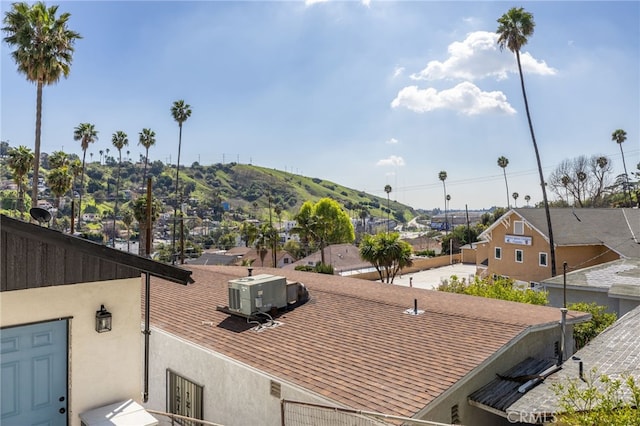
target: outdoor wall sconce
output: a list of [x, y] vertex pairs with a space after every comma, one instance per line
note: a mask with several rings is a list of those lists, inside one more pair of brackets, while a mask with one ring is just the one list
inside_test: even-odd
[[104, 305], [101, 305], [100, 311], [96, 311], [95, 324], [95, 328], [96, 332], [101, 333], [111, 331], [112, 327], [112, 314], [105, 309]]

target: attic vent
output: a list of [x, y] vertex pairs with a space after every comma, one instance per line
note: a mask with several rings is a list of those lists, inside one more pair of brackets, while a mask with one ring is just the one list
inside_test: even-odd
[[459, 424], [460, 422], [459, 412], [459, 408], [457, 404], [451, 407], [451, 423], [454, 424]]
[[524, 222], [522, 221], [514, 221], [514, 234], [519, 235], [523, 235], [524, 233]]
[[270, 395], [275, 397], [277, 398], [281, 398], [281, 384], [272, 380], [270, 382]]

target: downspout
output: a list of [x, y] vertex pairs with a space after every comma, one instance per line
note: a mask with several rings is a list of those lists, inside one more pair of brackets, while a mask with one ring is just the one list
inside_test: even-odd
[[[144, 347], [144, 384], [143, 401], [144, 403], [148, 402], [149, 396], [149, 348], [150, 326], [150, 273], [145, 271], [145, 304], [144, 308], [145, 312], [145, 323], [143, 332], [145, 340]], [[152, 216], [151, 178], [148, 178], [147, 183], [147, 199], [146, 218], [147, 222], [145, 248], [147, 257], [151, 258]]]

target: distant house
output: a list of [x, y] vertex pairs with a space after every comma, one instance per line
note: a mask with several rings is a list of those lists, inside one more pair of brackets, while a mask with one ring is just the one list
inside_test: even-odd
[[[273, 314], [273, 323], [263, 314], [263, 326], [257, 318], [245, 318], [217, 310], [216, 306], [230, 306], [229, 281], [247, 278], [248, 268], [224, 266], [190, 266], [196, 283], [182, 288], [157, 278], [151, 281], [151, 381], [148, 409], [176, 412], [228, 426], [262, 425], [269, 426], [291, 425], [291, 410], [301, 403], [311, 403], [322, 407], [306, 407], [306, 418], [317, 418], [323, 424], [338, 424], [339, 409], [361, 410], [408, 418], [473, 425], [495, 425], [495, 415], [467, 403], [468, 395], [491, 380], [499, 372], [518, 364], [528, 357], [555, 359], [560, 337], [560, 310], [553, 308], [370, 282], [357, 279], [283, 269], [253, 267], [253, 275], [270, 274], [285, 277], [288, 282], [304, 283], [311, 299], [305, 304]], [[567, 332], [570, 337], [573, 324], [590, 318], [588, 314], [570, 312]]]
[[[595, 369], [597, 377], [604, 374], [614, 380], [632, 376], [636, 384], [640, 381], [640, 371], [639, 367], [640, 350], [640, 306], [622, 316], [617, 322], [595, 338], [586, 346], [575, 353], [575, 359], [569, 359], [558, 369], [554, 369], [544, 380], [540, 380], [533, 386], [522, 388], [523, 383], [514, 384], [503, 377], [511, 375], [505, 367], [502, 373], [503, 378], [497, 378], [487, 385], [470, 396], [470, 403], [494, 414], [496, 423], [508, 421], [512, 423], [555, 424], [555, 416], [563, 411], [553, 386], [560, 384], [567, 385], [571, 380], [582, 388], [586, 386], [580, 375], [585, 379], [593, 379], [591, 370]], [[633, 404], [629, 390], [623, 387], [619, 394], [626, 402]], [[528, 374], [539, 375], [542, 369], [529, 369]], [[636, 419], [640, 419], [640, 411]]]
[[[266, 267], [273, 267], [273, 253], [271, 249], [267, 249], [264, 255], [264, 259], [261, 255], [255, 248], [251, 248], [245, 252], [245, 253], [238, 257], [236, 264], [246, 263], [253, 266]], [[288, 252], [284, 250], [276, 250], [276, 268], [282, 268], [295, 262], [295, 258]]]
[[[631, 258], [640, 258], [640, 245], [638, 241], [640, 234], [640, 210], [636, 209], [566, 209], [550, 209], [556, 256], [556, 274], [561, 275], [564, 261], [572, 271], [620, 259]], [[510, 210], [506, 213], [479, 236], [480, 241], [474, 245], [477, 251], [476, 262], [479, 276], [505, 276], [521, 282], [539, 282], [552, 277], [547, 221], [544, 209], [523, 208]]]
[[0, 215], [0, 295], [1, 380], [0, 424], [8, 426], [39, 424], [80, 426], [82, 413], [121, 400], [120, 407], [129, 407], [140, 402], [143, 394], [143, 348], [140, 337], [142, 273], [149, 274], [182, 284], [190, 280], [190, 271], [158, 263], [50, 229], [23, 222]]
[[[365, 272], [373, 269], [372, 264], [361, 259], [358, 247], [352, 244], [332, 244], [324, 248], [325, 263], [332, 265], [334, 269], [334, 273], [340, 275], [349, 275], [356, 272]], [[321, 251], [316, 251], [310, 255], [291, 264], [285, 267], [293, 269], [298, 266], [310, 266], [312, 267], [321, 262]]]
[[615, 312], [620, 317], [640, 305], [640, 258], [621, 259], [566, 273], [566, 278], [562, 275], [544, 280], [540, 283], [542, 288], [548, 291], [549, 305], [559, 307], [563, 307], [566, 282], [566, 295], [567, 303], [583, 302], [596, 304], [607, 307], [609, 312]]

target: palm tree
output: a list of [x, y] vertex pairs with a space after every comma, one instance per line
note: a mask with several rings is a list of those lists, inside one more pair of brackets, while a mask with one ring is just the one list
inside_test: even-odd
[[74, 140], [81, 142], [81, 147], [83, 152], [82, 165], [82, 172], [79, 196], [78, 218], [77, 229], [79, 230], [81, 225], [82, 205], [82, 197], [84, 193], [84, 184], [85, 166], [86, 152], [90, 144], [98, 140], [98, 132], [93, 124], [87, 123], [80, 123], [74, 130]]
[[134, 217], [133, 212], [130, 208], [123, 210], [122, 217], [122, 221], [126, 228], [127, 232], [127, 252], [130, 252], [130, 234], [131, 224], [133, 223]]
[[550, 248], [551, 266], [551, 273], [552, 277], [556, 275], [555, 245], [553, 235], [551, 219], [544, 178], [538, 147], [536, 141], [530, 113], [528, 103], [521, 64], [520, 51], [522, 47], [528, 42], [528, 37], [533, 34], [535, 25], [532, 14], [521, 8], [513, 7], [498, 19], [499, 26], [497, 30], [498, 38], [497, 43], [502, 51], [506, 46], [511, 52], [515, 53], [520, 78], [521, 86], [529, 128], [535, 152], [539, 174], [547, 223]]
[[50, 169], [54, 169], [62, 167], [69, 164], [68, 156], [65, 152], [61, 151], [54, 151], [48, 158]]
[[[34, 154], [30, 149], [22, 145], [16, 148], [11, 148], [8, 152], [8, 160], [7, 164], [13, 173], [14, 181], [18, 186], [18, 200], [17, 207], [22, 219], [24, 210], [24, 179], [33, 165], [34, 159]], [[36, 204], [31, 206], [34, 207], [38, 205]]]
[[514, 200], [514, 207], [517, 208], [517, 199], [519, 198], [519, 194], [518, 192], [514, 192], [512, 195], [512, 196]]
[[56, 218], [59, 213], [61, 201], [61, 199], [68, 190], [72, 187], [73, 177], [67, 164], [63, 163], [63, 164], [49, 171], [47, 178], [47, 184], [56, 198], [55, 201], [56, 213], [53, 217], [53, 225], [56, 226]]
[[447, 208], [446, 203], [447, 205], [446, 197], [447, 193], [446, 192], [446, 188], [445, 181], [447, 178], [447, 172], [445, 171], [440, 171], [438, 176], [441, 181], [442, 181], [443, 185], [444, 194], [445, 206], [445, 235], [447, 234], [448, 228], [448, 223]]
[[100, 164], [102, 165], [104, 151], [103, 150], [99, 150], [100, 160]]
[[119, 190], [120, 180], [120, 175], [122, 160], [122, 148], [128, 145], [128, 138], [126, 133], [122, 131], [116, 131], [112, 136], [112, 144], [118, 151], [119, 156], [116, 182], [115, 203], [113, 225], [113, 238], [112, 247], [115, 247], [116, 231], [116, 223], [118, 211]]
[[[151, 213], [150, 224], [147, 218], [147, 197], [145, 195], [139, 197], [131, 203], [131, 207], [134, 216], [139, 225], [140, 232], [139, 247], [138, 255], [146, 257], [149, 255], [146, 248], [148, 239], [147, 238], [147, 232], [149, 228], [153, 229], [153, 225], [158, 218], [162, 208], [162, 203], [157, 198], [151, 197]], [[148, 246], [152, 247], [153, 232], [149, 232], [151, 239]]]
[[175, 200], [174, 215], [174, 225], [172, 241], [172, 263], [175, 263], [175, 254], [176, 232], [177, 209], [181, 202], [179, 195], [179, 177], [180, 157], [181, 149], [182, 127], [183, 123], [192, 115], [191, 107], [182, 100], [174, 101], [171, 111], [172, 116], [179, 126], [179, 139], [178, 154], [176, 168]]
[[384, 190], [386, 192], [387, 196], [387, 213], [388, 217], [387, 222], [387, 233], [389, 232], [390, 222], [390, 202], [389, 195], [392, 191], [392, 189], [391, 185], [387, 185], [389, 184], [385, 185]]
[[4, 41], [14, 49], [11, 54], [18, 68], [18, 72], [24, 74], [27, 80], [36, 84], [37, 89], [35, 134], [32, 195], [32, 205], [37, 207], [41, 140], [42, 104], [42, 90], [44, 85], [50, 85], [58, 82], [61, 77], [68, 77], [73, 56], [75, 40], [82, 38], [79, 34], [68, 29], [67, 24], [70, 14], [65, 12], [56, 18], [58, 6], [47, 7], [42, 1], [30, 6], [27, 2], [12, 3], [12, 9], [5, 14], [2, 31], [6, 34]]
[[585, 172], [583, 171], [578, 171], [576, 175], [577, 179], [577, 186], [578, 202], [580, 205], [580, 207], [584, 207], [583, 199], [583, 197], [586, 202], [586, 192], [584, 182], [586, 180], [587, 176]]
[[503, 170], [504, 177], [506, 189], [507, 199], [507, 209], [510, 207], [509, 202], [509, 192], [507, 179], [506, 174], [506, 168], [509, 164], [509, 160], [505, 157], [504, 156], [500, 156], [497, 161], [498, 166], [502, 168]]
[[412, 251], [411, 245], [405, 241], [401, 240], [399, 234], [395, 232], [393, 233], [380, 233], [374, 236], [369, 234], [364, 236], [359, 248], [360, 257], [374, 266], [379, 275], [381, 282], [392, 284], [397, 273], [405, 267], [412, 265], [411, 255]]
[[631, 207], [632, 202], [630, 189], [629, 182], [629, 178], [627, 172], [626, 164], [622, 146], [622, 143], [626, 141], [627, 137], [626, 131], [622, 129], [616, 129], [612, 134], [612, 141], [615, 141], [619, 145], [622, 157], [625, 176], [625, 193], [628, 197], [628, 206]]
[[139, 134], [139, 145], [142, 145], [146, 150], [145, 154], [145, 158], [143, 178], [143, 185], [146, 185], [146, 179], [148, 160], [148, 152], [150, 147], [154, 145], [156, 141], [155, 136], [155, 132], [148, 128], [144, 128]]
[[569, 206], [568, 193], [568, 187], [571, 182], [571, 178], [567, 175], [563, 175], [561, 179], [562, 185], [564, 186], [565, 190], [565, 194], [567, 206]]
[[529, 203], [531, 199], [530, 195], [525, 195], [525, 197], [524, 198], [527, 204], [527, 207], [529, 207]]

